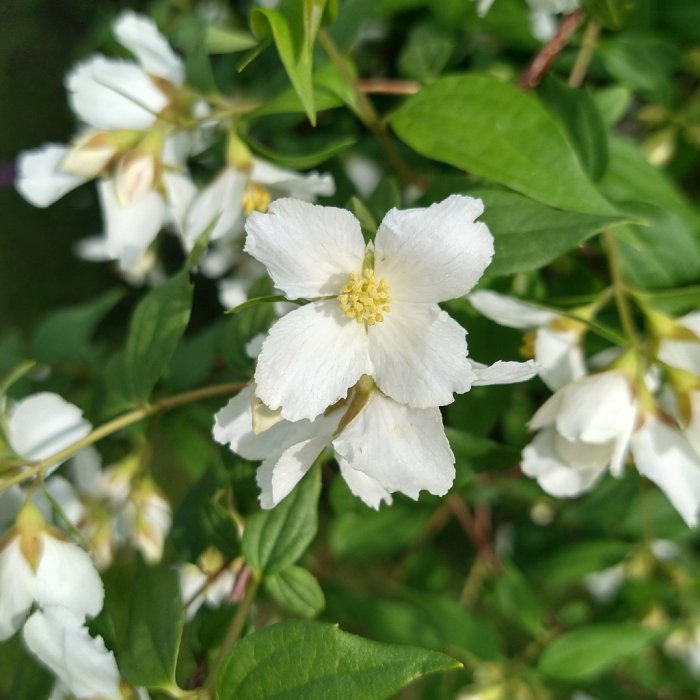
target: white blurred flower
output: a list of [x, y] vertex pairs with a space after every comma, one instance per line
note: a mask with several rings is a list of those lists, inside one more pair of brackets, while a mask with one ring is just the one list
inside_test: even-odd
[[[9, 444], [17, 455], [31, 461], [42, 460], [60, 451], [89, 434], [93, 426], [84, 418], [81, 409], [65, 400], [56, 393], [41, 392], [15, 402], [10, 407], [6, 422], [6, 431]], [[57, 468], [63, 460], [52, 465], [51, 469]]]
[[350, 212], [332, 207], [322, 207], [286, 198], [271, 203], [267, 214], [253, 212], [246, 223], [246, 250], [267, 267], [275, 285], [290, 299], [310, 298], [311, 302], [291, 311], [273, 325], [263, 345], [255, 373], [256, 391], [261, 400], [288, 420], [313, 419], [345, 395], [364, 373], [371, 376], [385, 395], [412, 408], [427, 408], [452, 402], [454, 392], [467, 392], [476, 376], [467, 359], [466, 331], [438, 306], [438, 302], [463, 295], [476, 283], [493, 256], [493, 239], [485, 224], [474, 220], [484, 211], [481, 200], [455, 195], [426, 209], [390, 210], [380, 226], [373, 245], [365, 246], [359, 223]]
[[122, 510], [118, 516], [123, 531], [135, 549], [139, 550], [148, 563], [154, 564], [159, 562], [162, 558], [165, 539], [169, 533], [172, 522], [172, 515], [170, 505], [161, 492], [150, 479], [145, 479], [133, 488]]
[[526, 336], [526, 341], [531, 339], [534, 358], [539, 366], [539, 374], [545, 384], [553, 391], [557, 390], [586, 374], [586, 366], [582, 343], [582, 325], [548, 310], [539, 308], [531, 304], [517, 300], [490, 290], [477, 290], [469, 295], [469, 302], [483, 315], [499, 324], [516, 329], [532, 329], [533, 336]]
[[558, 26], [557, 15], [570, 13], [577, 9], [580, 5], [580, 0], [526, 0], [530, 8], [530, 25], [533, 36], [541, 42], [548, 42], [554, 35]]
[[692, 629], [688, 630], [677, 630], [671, 633], [666, 639], [664, 643], [664, 650], [670, 655], [681, 659], [695, 676], [700, 678], [700, 623], [696, 623]]
[[606, 569], [586, 575], [584, 579], [584, 587], [597, 602], [604, 603], [609, 603], [614, 599], [627, 578], [626, 567], [622, 562]]
[[210, 546], [199, 558], [197, 564], [187, 563], [179, 567], [181, 589], [183, 600], [186, 605], [186, 619], [191, 620], [202, 605], [206, 603], [207, 607], [216, 608], [220, 606], [229, 599], [234, 589], [241, 565], [240, 561], [233, 561], [227, 565], [220, 551]]
[[34, 602], [42, 608], [49, 606], [60, 606], [81, 617], [97, 615], [102, 607], [104, 596], [102, 583], [88, 555], [76, 545], [57, 538], [46, 525], [38, 509], [31, 503], [27, 503], [19, 513], [14, 527], [4, 539], [0, 551], [0, 641], [7, 639], [20, 629]]

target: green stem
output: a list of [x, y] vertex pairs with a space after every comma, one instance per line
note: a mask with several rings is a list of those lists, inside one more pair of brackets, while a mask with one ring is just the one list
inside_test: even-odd
[[390, 161], [402, 179], [419, 187], [424, 191], [426, 186], [425, 181], [406, 164], [390, 134], [371, 102], [361, 90], [358, 82], [349, 70], [342, 55], [328, 33], [324, 30], [320, 30], [318, 34], [318, 40], [326, 53], [352, 90], [355, 102], [357, 116], [362, 122], [377, 138]]
[[227, 632], [217, 657], [210, 670], [204, 687], [212, 700], [216, 699], [216, 683], [218, 674], [226, 658], [235, 645], [243, 631], [258, 590], [260, 582], [257, 578], [251, 577], [244, 596], [237, 609], [235, 615]]
[[602, 235], [607, 253], [612, 287], [621, 323], [624, 331], [632, 345], [640, 352], [643, 348], [642, 343], [637, 333], [627, 295], [627, 290], [622, 273], [619, 252], [615, 238], [609, 231], [604, 231]]
[[235, 382], [204, 387], [161, 399], [153, 403], [129, 412], [102, 425], [83, 438], [52, 455], [38, 462], [24, 462], [31, 467], [3, 481], [0, 485], [0, 493], [6, 491], [13, 485], [34, 477], [42, 473], [53, 464], [64, 461], [72, 456], [85, 447], [95, 443], [102, 439], [150, 416], [159, 413], [200, 400], [217, 396], [230, 394], [240, 390], [245, 386], [245, 382]]
[[596, 46], [598, 37], [602, 26], [596, 20], [591, 19], [587, 26], [582, 39], [582, 43], [568, 81], [571, 87], [578, 87], [583, 83]]

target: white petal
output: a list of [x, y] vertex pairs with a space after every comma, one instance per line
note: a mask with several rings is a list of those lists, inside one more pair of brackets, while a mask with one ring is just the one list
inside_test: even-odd
[[185, 613], [187, 622], [192, 619], [205, 600], [205, 592], [209, 577], [194, 564], [187, 563], [179, 566], [179, 574], [182, 599], [187, 605]]
[[344, 161], [344, 169], [346, 174], [359, 194], [363, 199], [367, 199], [374, 191], [379, 183], [383, 174], [377, 162], [358, 153], [351, 153]]
[[161, 197], [152, 190], [129, 206], [123, 207], [119, 204], [113, 184], [110, 180], [100, 180], [98, 184], [98, 192], [105, 225], [108, 251], [112, 259], [116, 259], [124, 270], [129, 270], [139, 266], [148, 248], [162, 227], [165, 214], [165, 204]]
[[587, 376], [561, 389], [562, 401], [556, 420], [557, 431], [569, 441], [583, 441], [591, 443], [604, 443], [612, 440], [621, 432], [627, 429], [630, 416], [636, 409], [630, 385], [624, 374], [615, 370]]
[[[265, 460], [258, 469], [256, 476], [256, 481], [261, 491], [260, 496], [260, 504], [263, 509], [269, 509], [274, 507], [287, 496], [307, 472], [321, 452], [330, 442], [332, 429], [316, 437], [296, 443], [284, 450], [281, 455], [275, 455]], [[320, 420], [325, 417], [319, 417], [314, 423], [327, 422]], [[330, 421], [337, 426], [338, 419]]]
[[698, 511], [700, 504], [700, 456], [692, 448], [679, 431], [650, 416], [640, 429], [632, 436], [631, 445], [636, 465], [639, 472], [657, 484], [663, 491], [689, 527], [695, 527], [698, 522]]
[[21, 488], [16, 484], [0, 494], [0, 538], [4, 534], [5, 530], [13, 524], [16, 516], [25, 500], [25, 496]]
[[[17, 402], [12, 409], [7, 425], [9, 442], [16, 453], [27, 459], [40, 460], [52, 455], [86, 436], [92, 429], [91, 424], [83, 418], [82, 411], [76, 406], [66, 401], [56, 393], [40, 392]], [[57, 462], [54, 467], [62, 462]]]
[[313, 419], [328, 407], [346, 396], [348, 389], [356, 383], [363, 374], [371, 374], [372, 367], [369, 357], [367, 335], [363, 326], [345, 316], [336, 300], [308, 304], [290, 312], [272, 326], [262, 348], [255, 371], [256, 395], [272, 410], [281, 409], [282, 416], [288, 420]]
[[469, 301], [482, 315], [499, 324], [508, 327], [520, 329], [537, 328], [549, 324], [558, 317], [555, 313], [489, 290], [477, 290], [469, 295]]
[[365, 246], [359, 223], [349, 211], [333, 207], [323, 207], [291, 199], [279, 199], [271, 203], [267, 213], [253, 212], [248, 218], [245, 226], [247, 234], [244, 250], [266, 266], [276, 286], [291, 299], [338, 294], [352, 272], [360, 273], [365, 253]]
[[181, 84], [184, 79], [184, 67], [181, 60], [173, 51], [152, 20], [145, 16], [129, 11], [125, 11], [120, 14], [113, 24], [113, 29], [116, 39], [136, 56], [144, 70], [150, 74], [163, 78], [175, 85]]
[[0, 551], [0, 642], [9, 638], [20, 628], [32, 604], [35, 588], [35, 575], [21, 550], [19, 538], [15, 537], [8, 542]]
[[455, 473], [453, 455], [445, 435], [439, 408], [416, 409], [404, 406], [376, 392], [368, 404], [333, 441], [333, 446], [337, 454], [349, 463], [350, 468], [363, 472], [376, 481], [388, 492], [399, 491], [417, 500], [420, 490], [426, 490], [435, 495], [444, 495], [452, 485]]
[[503, 361], [498, 361], [489, 367], [473, 360], [469, 360], [475, 374], [475, 378], [472, 382], [472, 386], [479, 386], [499, 384], [510, 384], [525, 381], [533, 377], [538, 373], [539, 366], [534, 360], [529, 360], [525, 362]]
[[685, 436], [698, 454], [700, 454], [700, 390], [689, 391], [689, 397], [691, 409], [691, 415], [690, 420], [684, 432]]
[[103, 234], [99, 234], [78, 240], [73, 246], [73, 250], [76, 256], [80, 259], [92, 262], [104, 262], [112, 259], [108, 249], [107, 238]]
[[668, 338], [663, 340], [660, 346], [658, 355], [659, 359], [665, 363], [674, 367], [682, 369], [693, 374], [700, 375], [700, 340], [677, 340]]
[[267, 186], [284, 195], [306, 201], [314, 201], [317, 196], [332, 196], [335, 192], [335, 185], [333, 177], [328, 174], [321, 174], [314, 172], [303, 174], [276, 166], [271, 163], [257, 158], [253, 158], [253, 165], [250, 176], [251, 180]]
[[172, 223], [180, 236], [184, 236], [186, 216], [187, 212], [197, 193], [197, 189], [188, 173], [184, 172], [170, 172], [166, 171], [163, 175], [163, 182], [165, 189], [168, 206], [168, 218]]
[[453, 392], [461, 393], [469, 390], [475, 375], [467, 356], [466, 331], [445, 312], [436, 305], [392, 302], [391, 310], [385, 314], [384, 320], [368, 329], [370, 356], [377, 384], [383, 392], [397, 401], [414, 407], [423, 408], [447, 404], [453, 402]]
[[549, 494], [559, 497], [574, 497], [590, 489], [603, 473], [609, 461], [610, 447], [604, 453], [605, 446], [582, 443], [567, 443], [552, 427], [540, 432], [523, 450], [521, 467], [524, 474], [536, 478], [541, 487]]
[[60, 606], [51, 606], [43, 611], [36, 611], [25, 624], [23, 636], [27, 646], [34, 655], [53, 672], [66, 687], [71, 694], [78, 698], [96, 698], [118, 700], [121, 696], [119, 689], [119, 675], [113, 653], [107, 650], [101, 637], [90, 637], [81, 617]]
[[550, 12], [539, 10], [532, 10], [530, 13], [530, 25], [531, 31], [534, 37], [543, 43], [549, 41], [555, 34], [557, 26], [557, 22], [555, 18]]
[[145, 72], [134, 63], [108, 59], [98, 54], [76, 65], [68, 74], [65, 81], [71, 107], [78, 117], [89, 125], [99, 129], [113, 130], [124, 129], [148, 129], [154, 122], [157, 116], [168, 104], [168, 99], [155, 85]]
[[692, 332], [700, 339], [700, 311], [693, 311], [677, 319], [677, 323]]
[[22, 197], [35, 206], [40, 207], [46, 207], [58, 200], [65, 194], [90, 179], [90, 176], [78, 175], [61, 171], [60, 166], [70, 149], [66, 146], [57, 144], [46, 144], [36, 149], [22, 152], [19, 156], [17, 162], [17, 177], [14, 185]]
[[374, 478], [359, 470], [353, 468], [349, 462], [336, 453], [336, 457], [340, 470], [342, 476], [352, 493], [359, 498], [367, 505], [377, 510], [383, 500], [390, 506], [393, 500], [390, 493]]
[[539, 373], [543, 381], [551, 390], [555, 391], [580, 378], [586, 374], [586, 364], [579, 334], [573, 331], [560, 331], [547, 328], [541, 328], [536, 332], [535, 341], [535, 359], [540, 367]]
[[[62, 477], [54, 474], [46, 483], [46, 490], [54, 502], [58, 504], [70, 523], [76, 527], [85, 512], [85, 508], [72, 483]], [[52, 520], [53, 505], [42, 491], [36, 491], [33, 496], [33, 500], [44, 516], [46, 520]]]
[[242, 208], [242, 197], [248, 178], [247, 174], [235, 168], [226, 168], [206, 187], [195, 197], [185, 218], [183, 237], [187, 250], [191, 249], [197, 239], [207, 227], [214, 225], [209, 235], [209, 240], [213, 241], [236, 233], [241, 224]]
[[41, 606], [58, 605], [68, 609], [77, 615], [94, 617], [101, 611], [104, 599], [104, 590], [102, 582], [88, 554], [77, 545], [59, 540], [42, 532], [42, 551], [36, 574], [36, 586], [35, 599]]
[[102, 461], [99, 451], [92, 445], [81, 450], [72, 458], [70, 466], [71, 472], [71, 476], [76, 487], [81, 494], [96, 498], [101, 497], [103, 482]]
[[386, 279], [391, 289], [393, 300], [414, 302], [438, 302], [464, 295], [476, 284], [489, 264], [494, 252], [493, 239], [486, 225], [474, 220], [484, 211], [481, 200], [459, 195], [454, 195], [427, 208], [403, 210], [393, 209], [389, 211], [380, 225], [375, 240], [375, 277]]

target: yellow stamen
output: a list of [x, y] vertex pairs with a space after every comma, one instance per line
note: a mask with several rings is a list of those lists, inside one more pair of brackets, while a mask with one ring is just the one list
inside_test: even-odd
[[366, 268], [361, 274], [352, 273], [348, 281], [342, 288], [337, 298], [345, 315], [361, 323], [371, 326], [384, 320], [383, 312], [389, 312], [391, 303], [390, 290], [386, 280], [382, 279], [378, 281], [374, 278], [374, 270]]
[[251, 180], [247, 184], [244, 191], [242, 199], [242, 208], [245, 216], [249, 216], [253, 211], [266, 212], [272, 199], [272, 193], [264, 186]]

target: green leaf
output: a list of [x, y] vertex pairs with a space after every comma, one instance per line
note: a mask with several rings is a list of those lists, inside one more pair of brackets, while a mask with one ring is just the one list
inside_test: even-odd
[[574, 630], [561, 636], [545, 649], [539, 660], [538, 667], [541, 672], [554, 678], [574, 682], [582, 681], [596, 677], [608, 669], [642, 652], [663, 631], [646, 628], [631, 622], [623, 623], [602, 623]]
[[549, 110], [563, 126], [571, 143], [574, 147], [585, 170], [594, 181], [599, 179], [605, 171], [608, 160], [608, 139], [606, 126], [603, 121], [595, 101], [589, 92], [583, 88], [574, 89], [552, 75], [548, 75], [541, 85], [540, 94]]
[[431, 25], [426, 24], [417, 26], [411, 31], [398, 59], [399, 70], [402, 75], [424, 82], [428, 82], [438, 77], [445, 67], [455, 48], [455, 42], [451, 35]]
[[306, 569], [296, 566], [291, 566], [265, 578], [264, 585], [267, 592], [282, 608], [293, 614], [308, 618], [312, 618], [319, 614], [325, 607], [325, 598], [322, 590], [316, 578]]
[[320, 489], [320, 469], [312, 468], [309, 473], [282, 502], [272, 509], [258, 512], [248, 519], [243, 536], [242, 547], [245, 560], [258, 576], [275, 573], [293, 564], [300, 558], [316, 535], [317, 529], [317, 512]]
[[220, 700], [251, 700], [261, 698], [320, 700], [385, 700], [413, 680], [427, 674], [459, 668], [459, 663], [443, 654], [414, 647], [384, 645], [346, 633], [331, 625], [300, 621], [278, 623], [241, 640], [225, 661], [218, 678], [217, 687]]
[[507, 619], [517, 624], [532, 635], [536, 635], [543, 631], [543, 606], [537, 595], [521, 572], [508, 562], [504, 562], [502, 570], [497, 579], [495, 589], [495, 597], [501, 612]]
[[618, 216], [604, 216], [557, 210], [512, 192], [496, 190], [472, 190], [471, 194], [480, 197], [484, 202], [485, 208], [481, 220], [485, 221], [494, 237], [495, 253], [492, 263], [487, 269], [488, 275], [506, 275], [538, 269], [558, 258], [579, 245], [589, 237], [625, 219]]
[[123, 678], [134, 685], [150, 687], [164, 686], [175, 683], [175, 670], [184, 619], [184, 611], [181, 594], [179, 577], [176, 570], [168, 567], [150, 567], [140, 560], [131, 592], [132, 600], [126, 632], [117, 654], [119, 668]]
[[599, 90], [594, 93], [594, 98], [599, 112], [606, 126], [611, 127], [615, 125], [627, 112], [630, 106], [632, 99], [632, 94], [630, 90], [622, 86], [613, 85]]
[[570, 211], [601, 215], [612, 215], [616, 212], [595, 188], [582, 168], [562, 129], [535, 98], [493, 77], [481, 75], [462, 75], [442, 78], [408, 99], [392, 118], [391, 125], [402, 140], [422, 155], [454, 166], [508, 187], [546, 204]]
[[325, 145], [321, 148], [314, 151], [309, 151], [299, 155], [289, 154], [284, 154], [269, 148], [247, 136], [246, 141], [253, 151], [278, 164], [289, 168], [302, 169], [314, 167], [326, 161], [335, 155], [347, 149], [355, 143], [355, 138], [341, 138]]
[[533, 564], [529, 573], [532, 577], [536, 577], [563, 585], [579, 581], [587, 574], [605, 569], [620, 561], [629, 550], [629, 546], [623, 542], [612, 540], [590, 540], [568, 543], [566, 547], [558, 549], [548, 556], [540, 558]]
[[586, 12], [606, 28], [616, 30], [623, 27], [635, 6], [637, 0], [584, 0], [583, 7]]
[[245, 310], [261, 304], [268, 304], [287, 300], [286, 296], [282, 295], [266, 295], [248, 299], [240, 304], [225, 311], [225, 314], [229, 315], [233, 315]]
[[256, 39], [249, 33], [243, 30], [217, 26], [207, 26], [205, 32], [205, 47], [207, 52], [211, 54], [224, 54], [242, 51], [250, 49], [257, 45]]
[[270, 10], [263, 8], [255, 8], [251, 14], [250, 20], [253, 33], [260, 39], [272, 37], [286, 72], [302, 103], [312, 125], [316, 124], [316, 112], [312, 77], [313, 65], [313, 48], [327, 0], [295, 0], [291, 2], [283, 3], [279, 10]]
[[189, 273], [184, 269], [161, 286], [150, 290], [137, 306], [131, 321], [127, 342], [123, 357], [124, 387], [124, 395], [131, 400], [137, 401], [146, 400], [160, 376], [164, 373], [189, 321], [192, 299], [192, 286], [189, 280]]
[[35, 330], [31, 340], [31, 353], [37, 361], [49, 363], [64, 361], [83, 361], [90, 356], [90, 340], [99, 323], [123, 296], [122, 290], [110, 290], [97, 298], [85, 303], [58, 309], [42, 321]]

